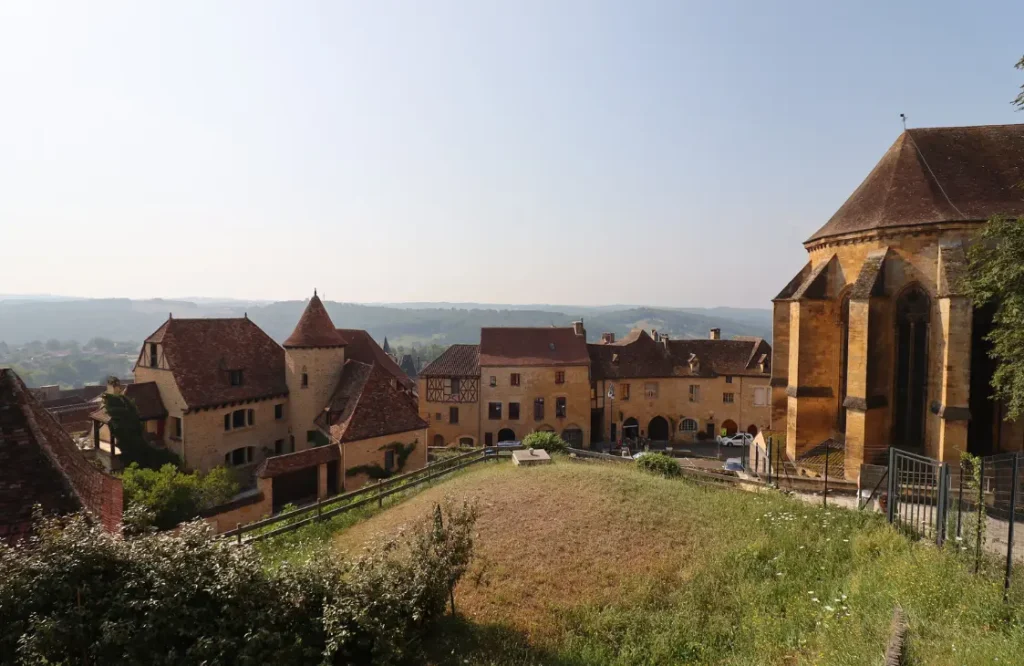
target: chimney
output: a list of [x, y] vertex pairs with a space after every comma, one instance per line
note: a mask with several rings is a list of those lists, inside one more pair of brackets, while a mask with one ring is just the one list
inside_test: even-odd
[[669, 339], [670, 339], [668, 334], [662, 334], [660, 340], [664, 347], [665, 351], [669, 351]]
[[657, 330], [652, 328], [652, 336], [651, 336], [656, 342], [659, 340], [659, 336]]
[[575, 335], [585, 337], [585, 331], [584, 324], [582, 320], [573, 322], [573, 327]]
[[711, 328], [709, 332], [709, 339], [714, 340], [721, 340], [721, 328]]
[[615, 342], [615, 334], [610, 332], [604, 332], [601, 337], [602, 343], [606, 344], [610, 344]]

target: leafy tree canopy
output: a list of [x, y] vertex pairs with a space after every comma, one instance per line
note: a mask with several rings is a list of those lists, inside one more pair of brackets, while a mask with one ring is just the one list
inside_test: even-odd
[[989, 220], [968, 252], [968, 269], [962, 286], [976, 307], [990, 305], [994, 307], [993, 327], [987, 338], [992, 344], [991, 356], [998, 362], [992, 380], [994, 397], [1006, 402], [1008, 419], [1015, 419], [1024, 413], [1024, 223], [1020, 220], [997, 216]]

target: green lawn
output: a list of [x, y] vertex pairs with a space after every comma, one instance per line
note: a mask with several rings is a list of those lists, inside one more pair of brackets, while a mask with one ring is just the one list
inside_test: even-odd
[[1024, 652], [1021, 605], [1003, 603], [1000, 579], [973, 575], [955, 555], [898, 535], [877, 516], [837, 509], [823, 510], [771, 492], [755, 493], [651, 477], [625, 465], [560, 461], [551, 466], [523, 469], [503, 464], [482, 464], [361, 520], [318, 533], [317, 548], [330, 543], [337, 557], [345, 557], [371, 539], [425, 513], [433, 502], [447, 496], [474, 498], [480, 509], [475, 563], [455, 594], [459, 615], [438, 629], [432, 650], [434, 664], [880, 664], [895, 604], [902, 605], [909, 622], [910, 663], [923, 665], [1022, 663]]

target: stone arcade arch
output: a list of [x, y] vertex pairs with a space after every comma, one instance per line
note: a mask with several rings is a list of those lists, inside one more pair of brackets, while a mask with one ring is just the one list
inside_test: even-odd
[[668, 441], [670, 438], [670, 430], [668, 420], [661, 416], [656, 416], [649, 421], [647, 430], [649, 439], [653, 441]]

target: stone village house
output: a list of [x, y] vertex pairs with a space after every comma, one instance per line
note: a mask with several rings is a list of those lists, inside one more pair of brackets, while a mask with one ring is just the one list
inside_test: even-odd
[[985, 337], [992, 327], [992, 310], [975, 308], [962, 293], [959, 282], [966, 262], [965, 250], [982, 223], [992, 215], [1024, 216], [1024, 125], [908, 129], [904, 131], [841, 208], [805, 242], [809, 261], [774, 300], [773, 427], [786, 432], [786, 454], [797, 462], [819, 455], [825, 440], [844, 451], [846, 477], [854, 479], [862, 463], [883, 463], [889, 445], [917, 452], [942, 460], [958, 461], [961, 450], [981, 455], [1024, 448], [1024, 424], [1004, 422], [1002, 405], [990, 399], [993, 364]]
[[722, 340], [716, 328], [706, 340], [671, 340], [669, 336], [637, 330], [619, 342], [606, 332], [599, 343], [588, 344], [582, 321], [570, 328], [483, 328], [480, 345], [454, 344], [419, 373], [420, 416], [429, 423], [429, 440], [432, 446], [455, 444], [473, 446], [518, 439], [533, 431], [554, 430], [575, 446], [586, 447], [613, 439], [644, 437], [663, 442], [689, 442], [699, 433], [714, 437], [724, 428], [730, 435], [739, 430], [755, 433], [770, 426], [769, 387], [771, 348], [763, 339]]
[[[255, 480], [256, 486], [231, 515], [220, 517], [220, 528], [252, 520], [285, 504], [322, 497], [364, 484], [367, 473], [351, 474], [353, 469], [374, 466], [397, 473], [398, 447], [413, 447], [401, 471], [411, 471], [427, 464], [426, 424], [417, 414], [414, 384], [364, 330], [337, 329], [315, 292], [290, 337], [280, 346], [248, 318], [216, 319], [169, 319], [145, 340], [134, 369], [135, 382], [124, 389], [135, 401], [152, 443], [175, 452], [189, 470], [208, 471], [220, 464], [237, 470], [241, 479]], [[106, 413], [101, 409], [93, 414], [93, 435], [98, 447], [111, 448]]]

